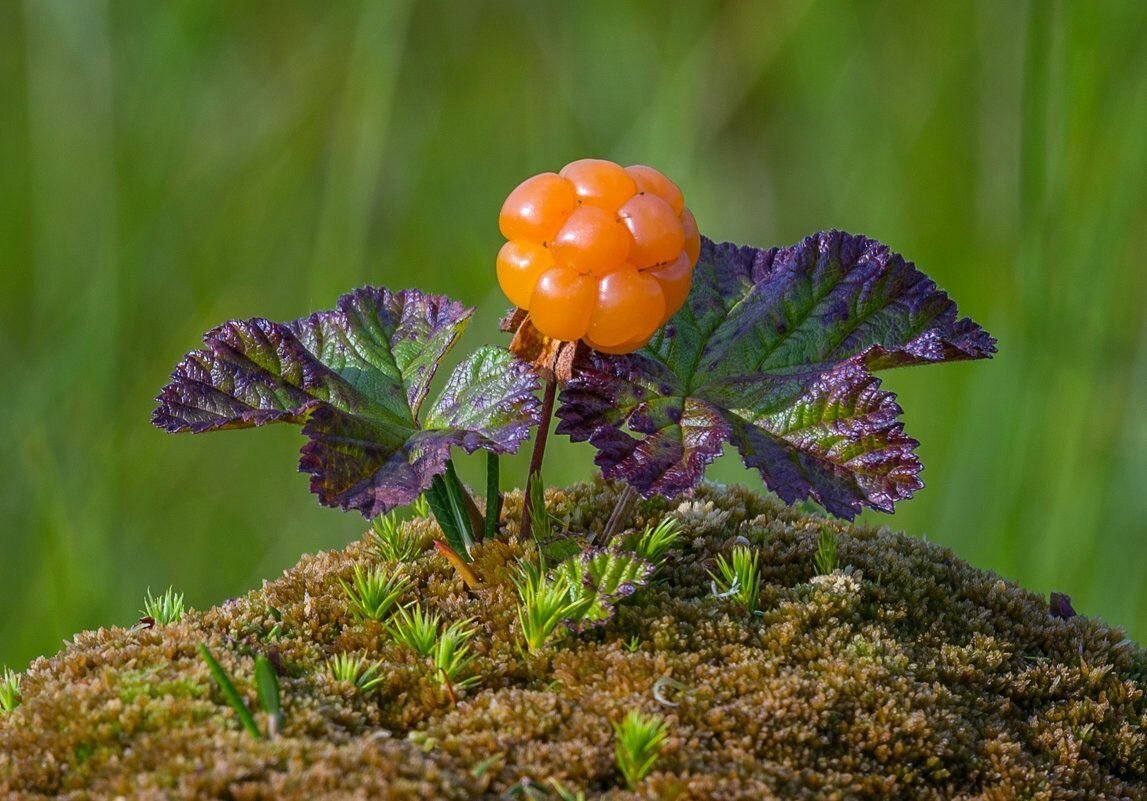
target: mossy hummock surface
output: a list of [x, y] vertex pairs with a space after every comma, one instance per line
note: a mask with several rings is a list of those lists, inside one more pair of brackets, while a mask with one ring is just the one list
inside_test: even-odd
[[[33, 662], [22, 682], [22, 704], [0, 719], [0, 792], [6, 798], [498, 798], [553, 778], [589, 797], [669, 799], [874, 798], [1044, 799], [1147, 798], [1147, 654], [1120, 631], [1086, 617], [1054, 618], [1045, 600], [964, 563], [943, 547], [882, 529], [855, 527], [797, 511], [746, 491], [705, 486], [683, 505], [656, 500], [640, 505], [635, 526], [678, 517], [684, 536], [650, 584], [619, 604], [613, 620], [525, 655], [520, 651], [513, 582], [515, 559], [534, 557], [535, 545], [515, 538], [521, 496], [507, 496], [503, 538], [476, 546], [474, 567], [483, 585], [469, 592], [447, 562], [429, 548], [405, 568], [415, 584], [403, 601], [418, 600], [448, 621], [473, 618], [476, 686], [443, 688], [424, 658], [394, 641], [381, 623], [353, 618], [338, 579], [381, 561], [366, 541], [307, 557], [261, 589], [168, 626], [103, 629], [79, 634], [60, 654]], [[255, 739], [240, 726], [196, 648], [207, 643], [255, 709], [254, 656], [266, 653], [279, 672], [285, 721], [275, 737]], [[627, 790], [615, 763], [612, 725], [632, 709], [663, 717], [670, 735], [653, 770], [634, 792]], [[714, 597], [709, 576], [716, 558], [744, 540], [761, 550], [761, 614], [748, 614], [731, 598]], [[616, 498], [615, 487], [596, 483], [548, 493], [548, 507], [572, 535], [601, 530]], [[348, 652], [382, 662], [384, 682], [366, 694], [331, 678], [323, 667], [330, 656]], [[813, 562], [823, 528], [837, 530], [838, 571], [819, 577]], [[430, 540], [438, 531], [430, 520], [409, 521]]]

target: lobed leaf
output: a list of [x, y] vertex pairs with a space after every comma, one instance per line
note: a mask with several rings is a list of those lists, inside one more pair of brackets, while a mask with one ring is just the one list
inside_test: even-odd
[[582, 603], [579, 617], [567, 621], [567, 625], [576, 630], [603, 623], [612, 617], [617, 601], [632, 594], [638, 587], [646, 585], [655, 567], [648, 561], [634, 554], [611, 549], [594, 548], [566, 559], [555, 568], [554, 572], [556, 577], [565, 581], [570, 588], [571, 599], [576, 599]]
[[851, 518], [866, 506], [888, 511], [921, 487], [915, 441], [904, 435], [894, 395], [881, 390], [872, 372], [889, 367], [991, 357], [995, 341], [969, 318], [958, 319], [955, 304], [909, 262], [874, 240], [833, 231], [816, 234], [790, 248], [766, 250], [704, 241], [688, 301], [657, 337], [637, 353], [617, 357], [595, 352], [583, 353], [561, 395], [559, 432], [597, 448], [596, 461], [606, 477], [624, 479], [645, 496], [679, 494], [697, 486], [706, 467], [729, 441], [740, 451], [747, 465], [760, 471], [768, 487], [788, 502], [812, 496], [832, 513]]
[[459, 446], [470, 452], [482, 448], [498, 453], [514, 452], [539, 420], [538, 381], [527, 365], [502, 348], [482, 347], [456, 368], [422, 422], [419, 415], [437, 369], [468, 323], [473, 311], [448, 298], [410, 290], [399, 292], [367, 287], [343, 296], [335, 309], [283, 324], [259, 318], [226, 323], [204, 335], [205, 348], [186, 355], [159, 396], [152, 424], [171, 432], [200, 432], [284, 422], [300, 424], [309, 440], [301, 449], [300, 470], [311, 474], [311, 488], [325, 505], [356, 509], [369, 518], [413, 501], [445, 470], [451, 447]]

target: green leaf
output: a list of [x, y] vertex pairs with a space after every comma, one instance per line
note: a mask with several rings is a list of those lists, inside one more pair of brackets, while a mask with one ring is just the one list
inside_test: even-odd
[[611, 549], [589, 549], [580, 554], [565, 560], [554, 569], [555, 576], [569, 584], [571, 598], [584, 602], [583, 610], [578, 618], [567, 623], [572, 629], [579, 630], [603, 623], [613, 616], [616, 602], [634, 593], [638, 587], [646, 585], [655, 568], [650, 562], [634, 554]]
[[540, 416], [537, 377], [526, 364], [502, 348], [484, 346], [461, 363], [422, 420], [420, 415], [435, 372], [468, 323], [473, 311], [450, 299], [413, 290], [396, 293], [377, 288], [363, 288], [341, 298], [337, 308], [281, 325], [261, 318], [227, 323], [205, 334], [205, 348], [186, 355], [159, 396], [152, 423], [170, 432], [201, 432], [282, 422], [301, 424], [309, 441], [301, 448], [300, 469], [312, 475], [311, 488], [325, 505], [358, 510], [369, 518], [414, 501], [445, 470], [452, 446], [503, 453], [516, 451]]
[[431, 485], [425, 494], [434, 515], [449, 545], [466, 561], [470, 561], [469, 550], [474, 541], [470, 520], [465, 508], [460, 483], [452, 464], [448, 460], [446, 472], [433, 478]]
[[788, 503], [812, 496], [832, 513], [851, 518], [866, 506], [886, 511], [921, 487], [915, 441], [904, 435], [894, 395], [881, 390], [871, 371], [895, 366], [990, 357], [995, 341], [969, 318], [958, 319], [955, 304], [910, 263], [874, 240], [835, 231], [817, 234], [790, 248], [765, 250], [704, 241], [688, 301], [658, 336], [639, 352], [619, 357], [583, 351], [561, 395], [558, 431], [599, 450], [595, 460], [606, 477], [625, 480], [645, 497], [657, 494], [672, 496], [694, 488], [728, 441], [740, 451], [747, 465], [758, 469], [769, 487]]

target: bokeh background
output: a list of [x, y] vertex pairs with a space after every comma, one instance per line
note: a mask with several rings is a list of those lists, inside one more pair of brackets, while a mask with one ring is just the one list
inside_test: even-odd
[[[243, 592], [293, 563], [302, 551], [340, 546], [365, 528], [361, 519], [317, 506], [294, 464], [300, 437], [292, 426], [198, 437], [165, 435], [148, 426], [153, 396], [202, 331], [227, 318], [258, 315], [286, 320], [332, 304], [341, 292], [368, 282], [446, 292], [480, 308], [463, 348], [494, 337], [503, 302], [493, 279], [499, 202], [520, 179], [588, 154], [657, 165], [676, 178], [709, 237], [763, 245], [788, 244], [817, 229], [837, 227], [878, 237], [920, 265], [1001, 340], [995, 361], [890, 372], [885, 385], [901, 393], [909, 431], [921, 440], [928, 488], [883, 522], [949, 545], [962, 557], [1036, 590], [1069, 592], [1080, 609], [1147, 639], [1147, 27], [1147, 3], [786, 1], [782, 2], [302, 2], [0, 1], [0, 377], [0, 662], [19, 668], [80, 628], [134, 622], [145, 590], [176, 586], [199, 608]], [[591, 452], [558, 439], [547, 457], [546, 480], [559, 484], [589, 477]], [[731, 455], [710, 475], [759, 487]], [[506, 485], [521, 483], [523, 459], [504, 469]]]

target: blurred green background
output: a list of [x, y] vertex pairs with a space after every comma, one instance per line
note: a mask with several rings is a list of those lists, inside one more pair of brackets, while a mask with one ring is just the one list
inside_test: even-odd
[[[442, 291], [480, 307], [464, 347], [493, 338], [504, 306], [493, 277], [499, 202], [520, 179], [588, 154], [659, 166], [678, 181], [708, 236], [761, 245], [788, 244], [817, 229], [837, 227], [878, 237], [924, 268], [1001, 341], [996, 361], [887, 373], [886, 386], [901, 393], [909, 431], [920, 439], [929, 487], [884, 522], [947, 544], [963, 557], [1041, 592], [1067, 591], [1080, 609], [1147, 639], [1147, 141], [1147, 3], [827, 1], [689, 3], [103, 2], [96, 0], [9, 0], [0, 4], [0, 431], [5, 471], [0, 487], [0, 662], [19, 667], [81, 628], [134, 622], [145, 589], [175, 586], [200, 608], [258, 585], [310, 550], [336, 547], [362, 532], [361, 518], [318, 507], [295, 468], [296, 428], [173, 438], [149, 427], [152, 399], [179, 358], [207, 328], [228, 318], [259, 315], [286, 320], [331, 305], [340, 293], [365, 282]], [[550, 484], [588, 478], [592, 452], [557, 439], [545, 472]], [[729, 455], [710, 476], [758, 485]], [[521, 459], [505, 470], [506, 485], [521, 483]]]

